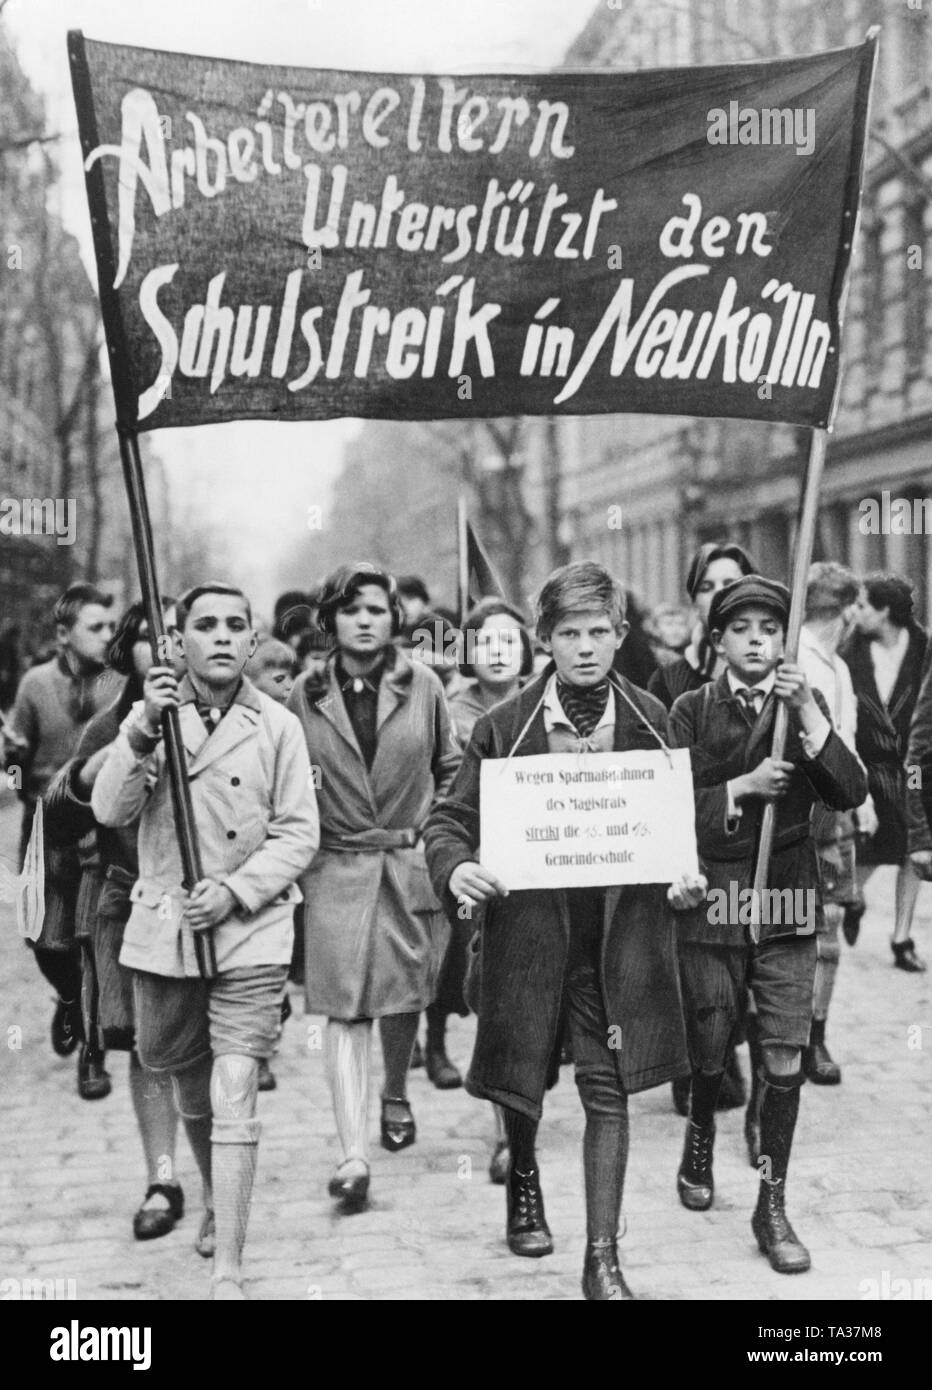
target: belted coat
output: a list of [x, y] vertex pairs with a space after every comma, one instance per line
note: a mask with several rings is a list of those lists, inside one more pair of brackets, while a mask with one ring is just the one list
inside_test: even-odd
[[[533, 1118], [540, 1117], [550, 1061], [560, 1023], [570, 935], [567, 893], [559, 890], [520, 890], [487, 902], [482, 912], [477, 1037], [466, 1087], [471, 1094], [506, 1105]], [[675, 948], [675, 915], [666, 902], [666, 885], [609, 886], [606, 890], [600, 976], [608, 1025], [621, 1027], [622, 1046], [612, 1052], [620, 1079], [628, 1093], [647, 1089], [689, 1072]], [[549, 745], [540, 701], [554, 668], [551, 663], [531, 684], [478, 719], [451, 792], [435, 806], [424, 833], [427, 859], [436, 892], [449, 894], [449, 879], [457, 864], [476, 858], [479, 841], [480, 769], [483, 759], [547, 754]], [[620, 676], [617, 681], [636, 709], [616, 694], [613, 750], [658, 749], [657, 733], [666, 739], [666, 712], [659, 701]]]
[[287, 703], [304, 730], [318, 797], [321, 826], [320, 850], [300, 880], [304, 898], [306, 994], [308, 1011], [346, 1020], [420, 1011], [432, 1001], [450, 929], [431, 886], [420, 837], [433, 797], [444, 791], [454, 775], [460, 756], [451, 732], [442, 686], [435, 674], [391, 647], [379, 686], [377, 709], [377, 752], [368, 770], [335, 676], [335, 659], [331, 657], [322, 682], [305, 675], [298, 680]]

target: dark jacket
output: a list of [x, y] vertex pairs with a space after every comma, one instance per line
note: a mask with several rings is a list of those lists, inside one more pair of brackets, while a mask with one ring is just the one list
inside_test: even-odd
[[[753, 726], [723, 673], [715, 681], [679, 697], [670, 714], [670, 742], [675, 746], [691, 750], [700, 867], [708, 878], [710, 891], [730, 893], [732, 883], [740, 890], [752, 887], [758, 837], [766, 803], [761, 798], [745, 801], [734, 833], [726, 827], [727, 781], [753, 770], [770, 752], [777, 700], [771, 691]], [[815, 760], [804, 756], [799, 719], [791, 710], [784, 759], [797, 765], [785, 794], [776, 804], [776, 820], [768, 888], [779, 890], [819, 890], [818, 864], [810, 831], [810, 811], [819, 799], [834, 810], [852, 809], [863, 802], [868, 791], [864, 770], [833, 728]], [[740, 946], [747, 942], [747, 929], [741, 920], [716, 921], [709, 901], [685, 916], [680, 936], [687, 940]], [[760, 939], [796, 933], [796, 921], [766, 921], [761, 924]], [[816, 691], [815, 699], [828, 718], [824, 697]]]
[[97, 823], [91, 810], [90, 796], [85, 797], [76, 780], [79, 771], [96, 752], [112, 743], [140, 690], [129, 681], [119, 696], [106, 708], [92, 718], [83, 731], [74, 757], [58, 773], [44, 797], [45, 833], [51, 843], [63, 846], [81, 842], [82, 868], [98, 868], [102, 875], [110, 865], [117, 865], [134, 879], [138, 874], [137, 826], [105, 827]]
[[927, 641], [926, 635], [917, 625], [911, 624], [909, 644], [888, 703], [884, 704], [877, 690], [868, 638], [856, 632], [840, 653], [849, 667], [858, 704], [857, 751], [868, 770], [869, 787], [879, 822], [878, 832], [858, 850], [858, 858], [865, 863], [902, 863], [907, 853], [907, 793], [905, 769], [911, 722], [920, 686]]
[[676, 660], [666, 666], [658, 667], [651, 677], [647, 685], [648, 691], [663, 703], [667, 711], [671, 709], [677, 698], [688, 691], [700, 689], [708, 682], [709, 678], [704, 672], [697, 669], [682, 655]]
[[927, 643], [922, 681], [913, 712], [906, 755], [906, 807], [908, 823], [908, 839], [907, 848], [910, 853], [932, 849], [932, 750], [932, 653], [932, 643]]
[[44, 796], [44, 824], [47, 844], [58, 847], [55, 852], [72, 852], [76, 845], [83, 873], [75, 904], [75, 930], [78, 937], [93, 938], [95, 920], [104, 919], [122, 926], [128, 918], [131, 906], [130, 891], [138, 875], [137, 823], [128, 826], [110, 827], [97, 824], [89, 800], [77, 782], [77, 775], [93, 754], [113, 742], [139, 691], [135, 682], [128, 681], [115, 701], [92, 718], [83, 730], [75, 756], [57, 774]]
[[[522, 890], [487, 902], [483, 913], [477, 1038], [466, 1086], [471, 1094], [504, 1104], [539, 1119], [549, 1063], [559, 1026], [569, 943], [569, 917], [566, 891]], [[608, 1025], [621, 1024], [625, 1045], [612, 1053], [626, 1092], [637, 1092], [688, 1072], [674, 936], [675, 922], [663, 884], [607, 888], [600, 971]], [[518, 747], [513, 747], [540, 700], [554, 667], [552, 663], [536, 680], [478, 720], [451, 791], [435, 805], [424, 832], [427, 862], [435, 889], [455, 912], [447, 884], [457, 864], [475, 859], [479, 840], [480, 769], [483, 758], [504, 758], [514, 748], [515, 757], [547, 754], [548, 744], [542, 708], [538, 710]], [[665, 736], [667, 716], [660, 703], [622, 678], [620, 684], [645, 718], [640, 719], [617, 694], [614, 750], [656, 749], [657, 741], [647, 721]]]

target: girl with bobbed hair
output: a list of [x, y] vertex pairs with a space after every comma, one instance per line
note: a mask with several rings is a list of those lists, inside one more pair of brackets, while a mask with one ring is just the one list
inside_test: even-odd
[[[461, 748], [466, 748], [478, 717], [515, 693], [533, 670], [533, 650], [525, 619], [518, 608], [497, 596], [480, 599], [463, 621], [460, 672], [465, 679], [447, 699], [454, 734]], [[469, 943], [476, 925], [451, 913], [451, 938], [442, 969], [437, 998], [427, 1011], [426, 1065], [429, 1078], [440, 1089], [451, 1089], [462, 1085], [462, 1076], [446, 1054], [446, 1022], [451, 1013], [466, 1017], [470, 1008], [464, 993]], [[508, 1149], [500, 1117], [489, 1174], [494, 1182], [503, 1183], [507, 1175]]]
[[480, 599], [466, 616], [463, 623], [463, 648], [460, 672], [465, 680], [449, 698], [448, 703], [455, 735], [461, 746], [466, 747], [476, 720], [491, 707], [512, 695], [533, 671], [533, 650], [525, 619], [519, 609], [505, 600], [494, 596]]
[[648, 691], [660, 699], [669, 711], [677, 697], [686, 691], [698, 689], [714, 677], [718, 660], [709, 640], [707, 624], [710, 605], [716, 592], [739, 578], [756, 572], [753, 562], [743, 547], [734, 542], [719, 541], [702, 544], [693, 555], [687, 572], [686, 591], [693, 605], [696, 619], [691, 641], [680, 658], [654, 672], [647, 685]]
[[404, 620], [394, 578], [376, 566], [364, 563], [341, 567], [328, 578], [319, 595], [318, 625], [335, 641], [321, 679], [300, 676], [287, 703], [302, 724], [315, 775], [321, 827], [320, 849], [303, 877], [307, 1009], [327, 1016], [326, 1063], [342, 1157], [328, 1189], [349, 1210], [367, 1202], [370, 1172], [368, 1138], [370, 1043], [373, 1019], [379, 1019], [385, 1072], [381, 1106], [381, 1144], [392, 1153], [414, 1142], [417, 1130], [407, 1097], [407, 1076], [420, 1012], [433, 1001], [448, 934], [446, 920], [430, 884], [421, 843], [421, 831], [433, 799], [448, 788], [459, 762], [440, 681], [424, 664], [411, 660], [392, 643]]

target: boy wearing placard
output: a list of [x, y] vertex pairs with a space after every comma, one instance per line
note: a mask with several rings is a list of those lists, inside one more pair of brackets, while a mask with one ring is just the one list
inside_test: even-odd
[[[716, 593], [709, 614], [710, 636], [727, 669], [712, 683], [679, 696], [670, 713], [671, 742], [692, 752], [700, 865], [710, 884], [707, 901], [681, 924], [678, 943], [690, 1057], [693, 1069], [690, 1114], [677, 1184], [683, 1206], [706, 1211], [713, 1201], [712, 1160], [715, 1104], [731, 1037], [739, 1023], [740, 1003], [747, 985], [755, 1001], [762, 1054], [760, 1114], [761, 1185], [752, 1227], [759, 1246], [777, 1273], [803, 1272], [811, 1260], [785, 1215], [785, 1184], [802, 1083], [801, 1052], [809, 1040], [817, 950], [815, 933], [819, 877], [810, 824], [811, 807], [820, 800], [836, 811], [861, 805], [867, 792], [865, 770], [832, 727], [823, 698], [811, 689], [801, 666], [782, 659], [790, 597], [785, 585], [751, 574]], [[766, 803], [778, 802], [766, 901], [762, 893], [758, 945], [749, 940], [757, 841]], [[788, 706], [789, 728], [783, 760], [769, 757], [777, 700]]]
[[[617, 1239], [628, 1145], [627, 1095], [685, 1074], [687, 1062], [674, 944], [674, 921], [663, 885], [508, 891], [498, 878], [477, 862], [482, 761], [551, 753], [651, 750], [666, 746], [666, 714], [660, 702], [611, 671], [613, 658], [627, 631], [624, 592], [603, 567], [589, 562], [564, 566], [547, 578], [537, 602], [537, 635], [553, 660], [534, 681], [478, 719], [452, 788], [436, 805], [424, 830], [427, 860], [435, 890], [468, 912], [482, 904], [477, 1041], [466, 1085], [471, 1094], [504, 1106], [511, 1161], [507, 1184], [507, 1239], [514, 1254], [537, 1257], [552, 1252], [535, 1155], [535, 1139], [551, 1056], [565, 999], [578, 1088], [587, 1117], [583, 1150], [588, 1234], [582, 1287], [587, 1300], [632, 1298], [618, 1264]], [[670, 899], [681, 907], [699, 901], [705, 884], [695, 880], [678, 884]]]

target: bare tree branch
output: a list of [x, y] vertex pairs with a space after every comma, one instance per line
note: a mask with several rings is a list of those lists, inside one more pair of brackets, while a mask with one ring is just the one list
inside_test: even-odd
[[870, 130], [870, 136], [881, 145], [902, 168], [923, 192], [927, 198], [932, 197], [932, 183], [918, 166], [876, 130]]

